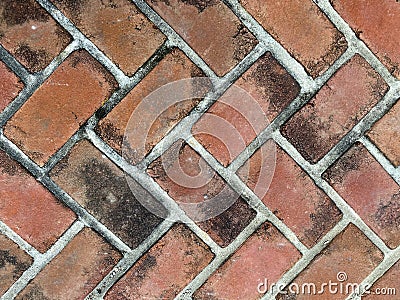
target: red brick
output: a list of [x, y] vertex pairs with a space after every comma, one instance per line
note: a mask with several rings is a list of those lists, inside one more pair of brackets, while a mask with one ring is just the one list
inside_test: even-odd
[[400, 165], [400, 125], [398, 121], [400, 118], [400, 102], [397, 102], [388, 113], [379, 120], [371, 129], [367, 134], [367, 135], [396, 167]]
[[[76, 145], [64, 159], [59, 162], [51, 172], [51, 178], [94, 216], [105, 225], [131, 247], [134, 248], [140, 244], [154, 229], [162, 220], [146, 210], [139, 201], [143, 201], [145, 197], [151, 197], [148, 193], [143, 194], [142, 189], [138, 190], [132, 190], [137, 194], [132, 193], [131, 189], [133, 184], [129, 186], [123, 172], [91, 144], [87, 141], [83, 140]], [[140, 193], [142, 199], [137, 200], [138, 194], [136, 193]], [[150, 202], [154, 203], [157, 201], [153, 200]], [[138, 184], [136, 188], [139, 189]]]
[[242, 5], [252, 14], [254, 18], [298, 60], [313, 77], [320, 75], [345, 51], [347, 44], [342, 34], [335, 29], [333, 25], [311, 0], [293, 0], [285, 1], [263, 0], [241, 0]]
[[257, 43], [257, 41], [254, 37], [243, 25], [228, 7], [224, 5], [222, 1], [217, 0], [209, 1], [197, 1], [175, 0], [168, 1], [150, 0], [148, 2], [160, 16], [170, 24], [205, 61], [220, 77], [229, 71], [248, 54]]
[[258, 287], [266, 278], [270, 282], [275, 282], [290, 268], [299, 260], [301, 256], [294, 246], [288, 242], [278, 230], [269, 223], [265, 223], [230, 257], [228, 261], [223, 264], [194, 295], [194, 299], [258, 299], [262, 296], [258, 291]]
[[102, 104], [110, 95], [114, 87], [114, 82], [111, 76], [85, 51], [77, 51], [72, 54], [43, 84], [11, 119], [6, 125], [4, 133], [38, 164], [43, 165], [70, 137]]
[[[400, 260], [395, 265], [390, 268], [369, 290], [370, 294], [366, 293], [366, 297], [364, 299], [370, 300], [375, 299], [379, 300], [384, 299], [388, 299], [398, 297], [399, 292], [400, 288], [400, 284], [398, 279], [400, 278]], [[389, 292], [389, 288], [392, 289]], [[395, 293], [394, 295], [393, 290]]]
[[329, 169], [323, 176], [332, 184], [334, 188], [349, 204], [361, 217], [390, 247], [394, 248], [398, 246], [400, 242], [399, 228], [400, 224], [400, 212], [399, 197], [400, 191], [399, 187], [365, 148], [359, 144], [356, 144]]
[[39, 71], [46, 67], [52, 60], [56, 56], [70, 43], [71, 38], [67, 32], [55, 22], [47, 12], [38, 4], [33, 0], [5, 0], [0, 2], [0, 14], [3, 16], [0, 19], [0, 44], [16, 57], [27, 69], [33, 72]]
[[59, 255], [54, 258], [22, 292], [18, 295], [16, 299], [47, 299], [62, 300], [83, 299], [90, 291], [94, 289], [104, 276], [111, 271], [113, 267], [122, 256], [100, 237], [100, 236], [90, 229], [86, 228], [77, 235], [62, 251]]
[[55, 0], [54, 2], [61, 10], [64, 14], [74, 22], [79, 29], [128, 75], [132, 75], [156, 50], [165, 41], [165, 37], [134, 5], [130, 0], [119, 0], [105, 1], [97, 0], [75, 1]]
[[29, 268], [33, 261], [31, 257], [18, 247], [19, 246], [3, 235], [0, 235], [0, 296], [4, 294], [15, 281], [21, 276], [23, 272]]
[[400, 69], [399, 71], [400, 55], [398, 49], [398, 42], [400, 38], [400, 34], [397, 29], [400, 25], [400, 21], [398, 17], [400, 13], [400, 2], [392, 0], [375, 0], [367, 1], [357, 0], [353, 1], [331, 0], [334, 7], [356, 33], [378, 57], [386, 66], [395, 77], [400, 78]]
[[[133, 130], [131, 128], [127, 128], [130, 117], [134, 111], [146, 96], [166, 84], [183, 79], [194, 77], [200, 77], [204, 75], [180, 50], [174, 49], [171, 53], [167, 54], [165, 58], [100, 122], [97, 131], [101, 137], [109, 143], [114, 149], [121, 153], [123, 137], [126, 130]], [[141, 150], [140, 145], [145, 137], [135, 137], [134, 134], [129, 141], [131, 148], [137, 150], [135, 162], [137, 162], [144, 158], [147, 152], [165, 136], [176, 124], [180, 120], [187, 115], [190, 110], [198, 103], [198, 99], [190, 99], [187, 101], [179, 102], [165, 111], [153, 124], [147, 124], [151, 126], [151, 130], [146, 138], [146, 149]], [[162, 98], [150, 108], [152, 111], [157, 109], [160, 105]], [[152, 122], [151, 112], [143, 111], [144, 114], [148, 114], [148, 120]]]
[[245, 148], [269, 123], [273, 119], [296, 97], [299, 92], [299, 85], [273, 57], [270, 53], [266, 53], [248, 70], [235, 82], [235, 86], [231, 87], [207, 112], [194, 126], [192, 132], [198, 141], [221, 163], [226, 166], [240, 153], [245, 149]]
[[20, 81], [18, 77], [8, 69], [4, 63], [0, 62], [0, 112], [16, 97], [23, 87], [23, 85]]
[[105, 297], [106, 300], [117, 299], [172, 299], [204, 268], [209, 264], [213, 257], [207, 246], [188, 229], [183, 225], [176, 225], [144, 255], [112, 289], [108, 293]]
[[[306, 246], [311, 247], [315, 245], [341, 218], [341, 213], [335, 205], [322, 190], [317, 187], [312, 180], [296, 163], [293, 159], [280, 148], [278, 148], [276, 156], [276, 165], [271, 184], [265, 195], [261, 194], [255, 189], [255, 193], [261, 198], [265, 205], [293, 231]], [[263, 182], [263, 178], [259, 179], [260, 173], [257, 173], [260, 168], [253, 167], [247, 177], [243, 176], [241, 168], [239, 171], [240, 176], [247, 182], [250, 188], [254, 189], [255, 183], [259, 180]], [[254, 165], [261, 164], [260, 160], [256, 158], [254, 161]]]
[[[314, 299], [335, 300], [344, 299], [351, 294], [351, 287], [347, 287], [350, 293], [346, 294], [346, 288], [346, 284], [355, 283], [360, 284], [363, 279], [381, 262], [383, 257], [381, 253], [364, 234], [353, 225], [349, 225], [345, 230], [334, 239], [328, 247], [317, 256], [314, 260], [293, 282], [299, 286], [300, 293], [303, 284], [315, 284], [316, 288], [316, 294], [311, 294], [301, 293], [295, 297], [289, 290], [287, 295], [279, 295], [276, 299], [283, 300], [289, 300], [294, 298], [298, 300], [305, 299], [309, 300]], [[322, 293], [322, 284], [331, 282], [337, 284], [337, 293], [329, 293], [329, 286], [324, 286], [324, 290]], [[337, 278], [339, 272], [345, 272], [347, 276], [347, 280], [340, 282]], [[291, 291], [296, 292], [294, 284]], [[343, 292], [339, 292], [341, 284]]]
[[72, 223], [75, 218], [74, 213], [65, 207], [55, 199], [56, 198], [38, 182], [23, 168], [0, 150], [0, 219], [29, 243], [42, 252], [46, 251]]
[[307, 160], [314, 163], [321, 159], [352, 127], [360, 121], [367, 113], [381, 98], [387, 90], [387, 86], [382, 79], [367, 63], [364, 59], [356, 55], [336, 73], [307, 105], [306, 105], [286, 123], [281, 131], [303, 156]]

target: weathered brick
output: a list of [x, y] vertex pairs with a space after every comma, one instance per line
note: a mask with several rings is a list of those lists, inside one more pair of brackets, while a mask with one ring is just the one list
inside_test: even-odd
[[364, 299], [370, 300], [374, 299], [378, 300], [391, 299], [389, 298], [395, 299], [398, 295], [400, 288], [400, 284], [398, 279], [400, 278], [400, 260], [395, 265], [390, 268], [382, 277], [377, 280], [369, 290], [370, 293], [367, 292]]
[[23, 87], [22, 81], [20, 82], [18, 77], [7, 68], [5, 64], [0, 61], [0, 112], [16, 97]]
[[4, 0], [0, 2], [0, 36], [0, 44], [16, 57], [27, 69], [33, 72], [39, 71], [46, 67], [56, 55], [57, 55], [70, 43], [71, 39], [70, 35], [60, 26], [51, 17], [40, 5], [33, 0]]
[[222, 1], [217, 0], [209, 1], [197, 1], [175, 0], [168, 1], [152, 0], [148, 0], [149, 5], [181, 35], [187, 42], [205, 61], [220, 77], [229, 71], [248, 54], [257, 43], [257, 41], [254, 37], [243, 25], [228, 7], [224, 5]]
[[[224, 181], [216, 172], [212, 170], [200, 156], [187, 144], [181, 140], [177, 142], [160, 157], [149, 166], [148, 172], [154, 179], [194, 220], [199, 221], [198, 225], [212, 237], [220, 246], [224, 247], [230, 244], [251, 221], [255, 217], [255, 213]], [[191, 204], [198, 204], [197, 208], [192, 211]], [[209, 201], [214, 201], [212, 207], [208, 205]]]
[[0, 234], [0, 296], [4, 294], [8, 289], [22, 274], [32, 264], [33, 260], [31, 257], [18, 247], [19, 246], [5, 236]]
[[400, 79], [400, 71], [399, 67], [400, 61], [400, 55], [398, 49], [398, 42], [400, 39], [400, 34], [397, 29], [400, 25], [400, 21], [398, 17], [400, 13], [400, 2], [391, 0], [375, 0], [367, 1], [357, 0], [353, 1], [335, 0], [331, 0], [334, 7], [356, 33], [380, 59], [383, 62], [393, 75]]
[[334, 188], [349, 204], [361, 217], [390, 247], [394, 248], [398, 246], [400, 242], [400, 206], [399, 202], [400, 188], [365, 148], [361, 144], [356, 144], [329, 169], [323, 176], [333, 185]]
[[324, 72], [347, 48], [347, 44], [343, 36], [333, 25], [311, 0], [295, 0], [285, 1], [263, 0], [240, 0], [242, 4], [265, 29], [286, 48], [288, 52], [294, 56], [304, 67], [311, 76], [316, 77]]
[[270, 283], [275, 282], [290, 268], [299, 260], [301, 256], [294, 246], [288, 242], [278, 230], [269, 223], [265, 223], [225, 262], [207, 281], [194, 295], [194, 299], [258, 299], [263, 295], [258, 292], [258, 288], [262, 291], [267, 288], [262, 284], [266, 278]]
[[23, 168], [9, 157], [2, 151], [0, 151], [0, 219], [30, 244], [42, 252], [46, 251], [74, 221], [76, 217], [72, 211], [68, 209], [55, 199], [55, 197], [38, 182]]
[[4, 133], [9, 138], [37, 163], [43, 165], [70, 137], [102, 104], [110, 95], [115, 85], [114, 80], [105, 69], [85, 51], [76, 51], [69, 57], [60, 66], [34, 93], [22, 107], [10, 120], [5, 127]]
[[204, 268], [209, 264], [213, 257], [207, 246], [186, 227], [181, 224], [175, 226], [145, 254], [107, 294], [105, 300], [118, 299], [172, 299]]
[[74, 22], [79, 29], [128, 75], [132, 75], [157, 49], [165, 40], [165, 36], [141, 13], [131, 1], [127, 0], [113, 0], [109, 1], [93, 0], [78, 1], [56, 0], [54, 2], [61, 10], [64, 14]]
[[[276, 154], [276, 165], [272, 180], [268, 190], [265, 195], [259, 193], [260, 190], [255, 190], [256, 195], [261, 197], [264, 204], [293, 231], [306, 246], [311, 247], [315, 245], [341, 218], [341, 213], [335, 205], [322, 190], [319, 189], [312, 180], [296, 163], [293, 159], [279, 147]], [[258, 179], [263, 182], [263, 178], [257, 178], [261, 175], [256, 172], [261, 168], [253, 167], [245, 178], [240, 168], [238, 174], [249, 184], [247, 185], [253, 190]], [[262, 163], [257, 156], [254, 160], [255, 165]]]
[[335, 74], [310, 101], [283, 126], [282, 131], [283, 135], [294, 145], [303, 157], [309, 161], [314, 163], [321, 159], [352, 127], [360, 121], [366, 114], [381, 98], [387, 90], [387, 85], [383, 80], [362, 57], [356, 55]]
[[60, 300], [83, 299], [101, 280], [113, 267], [121, 257], [119, 253], [101, 237], [89, 228], [85, 228], [39, 273], [17, 297], [16, 299], [49, 299]]
[[371, 129], [367, 134], [367, 135], [396, 167], [400, 165], [400, 125], [398, 121], [400, 118], [400, 102], [397, 102], [386, 115], [383, 116]]
[[[149, 203], [157, 202], [137, 184], [135, 186], [136, 195], [132, 193], [133, 181], [129, 187], [124, 173], [98, 150], [91, 144], [87, 141], [83, 140], [76, 145], [63, 160], [60, 161], [51, 172], [50, 176], [57, 183], [79, 203], [101, 222], [105, 225], [131, 247], [134, 248], [140, 244], [154, 229], [162, 220], [146, 210], [139, 201], [144, 201], [146, 197], [150, 198]], [[141, 199], [137, 200], [138, 194], [136, 193], [140, 193]]]
[[[102, 138], [121, 154], [123, 138], [126, 131], [131, 129], [126, 126], [133, 126], [128, 122], [131, 116], [134, 111], [146, 96], [161, 87], [169, 83], [188, 78], [205, 76], [180, 50], [175, 49], [162, 60], [105, 118], [101, 120], [96, 130]], [[192, 108], [198, 103], [198, 99], [188, 99], [187, 101], [179, 102], [163, 112], [158, 112], [161, 114], [157, 120], [152, 120], [150, 111], [142, 110], [141, 113], [147, 114], [149, 122], [155, 121], [151, 126], [151, 130], [146, 137], [138, 136], [135, 138], [134, 134], [129, 140], [130, 147], [136, 150], [136, 160], [141, 160], [153, 146], [159, 142], [164, 136], [168, 132], [175, 126], [177, 122], [187, 115]], [[151, 108], [152, 111], [157, 110], [163, 100], [161, 97]], [[146, 149], [142, 150], [139, 146], [142, 142], [145, 138]]]
[[269, 123], [273, 119], [299, 94], [299, 86], [290, 74], [274, 59], [272, 55], [268, 52], [262, 56], [259, 60], [236, 81], [234, 86], [229, 89], [199, 120], [193, 127], [192, 132], [196, 139], [221, 163], [226, 166], [240, 153], [245, 149], [245, 148]]
[[[280, 300], [287, 300], [295, 298], [297, 300], [308, 299], [306, 300], [317, 299], [322, 299], [326, 300], [335, 299], [344, 299], [353, 291], [350, 285], [347, 289], [350, 293], [346, 293], [346, 285], [352, 283], [360, 284], [363, 279], [382, 261], [383, 255], [361, 231], [353, 225], [349, 225], [346, 229], [335, 238], [328, 247], [319, 254], [313, 261], [293, 282], [291, 290], [286, 290], [287, 294], [281, 294], [276, 298]], [[340, 272], [345, 272], [348, 278], [341, 282], [337, 277]], [[315, 293], [311, 286], [311, 292], [306, 293], [308, 288], [303, 284], [315, 284]], [[331, 287], [332, 291], [336, 288], [336, 292], [329, 292], [329, 283], [338, 284]], [[299, 294], [295, 296], [296, 290], [296, 284], [299, 288]], [[303, 287], [305, 287], [305, 292], [301, 293]]]

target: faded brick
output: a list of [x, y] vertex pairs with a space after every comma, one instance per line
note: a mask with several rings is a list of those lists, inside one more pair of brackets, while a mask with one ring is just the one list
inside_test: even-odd
[[23, 87], [23, 84], [20, 82], [18, 77], [8, 69], [4, 63], [0, 62], [0, 112], [16, 97]]

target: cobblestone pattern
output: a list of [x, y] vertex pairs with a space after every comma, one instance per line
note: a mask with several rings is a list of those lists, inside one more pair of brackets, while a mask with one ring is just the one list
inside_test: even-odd
[[[256, 291], [258, 281], [265, 277], [285, 287], [294, 282], [322, 282], [345, 270], [355, 282], [379, 286], [399, 284], [400, 182], [397, 102], [400, 97], [398, 12], [400, 4], [395, 1], [292, 0], [288, 1], [228, 0], [220, 1], [152, 0], [84, 1], [50, 0], [8, 1], [0, 1], [0, 127], [0, 299], [246, 299], [294, 299], [269, 289], [263, 296]], [[195, 224], [173, 201], [180, 191], [163, 192], [172, 186], [147, 169], [177, 141], [186, 145], [182, 155], [203, 160], [242, 197], [220, 217]], [[142, 96], [171, 80], [202, 75], [210, 79], [214, 88], [204, 99], [175, 109], [185, 111], [179, 118], [167, 116], [173, 122], [168, 130], [161, 125], [150, 150], [138, 164], [132, 166], [121, 157], [121, 137], [128, 118]], [[197, 137], [184, 135], [207, 111], [218, 112], [214, 102], [234, 83], [247, 88], [273, 121], [255, 137], [250, 135], [245, 147], [233, 160], [226, 160], [215, 145]], [[261, 198], [240, 175], [240, 167], [271, 142], [278, 146], [276, 175], [269, 192]], [[124, 182], [124, 172], [134, 179], [145, 197], [152, 197], [165, 204], [170, 214], [185, 220], [185, 225], [152, 216], [139, 205]], [[361, 299], [354, 293], [339, 299]], [[168, 281], [157, 280], [168, 272]]]

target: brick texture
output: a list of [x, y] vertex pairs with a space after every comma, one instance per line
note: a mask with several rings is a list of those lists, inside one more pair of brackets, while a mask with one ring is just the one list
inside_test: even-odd
[[128, 75], [132, 75], [156, 50], [162, 44], [165, 39], [164, 35], [141, 13], [131, 1], [125, 0], [117, 0], [107, 1], [95, 0], [77, 1], [55, 0], [54, 3], [77, 25], [79, 29]]
[[6, 67], [7, 66], [0, 61], [0, 112], [16, 97], [23, 87], [23, 84], [19, 80], [19, 78]]
[[6, 125], [4, 131], [6, 136], [12, 140], [36, 162], [41, 165], [62, 146], [79, 127], [107, 100], [115, 86], [113, 78], [85, 51], [77, 51], [72, 54], [44, 83], [28, 100], [23, 106], [10, 120]]
[[212, 260], [213, 256], [205, 244], [194, 235], [188, 228], [183, 225], [176, 225], [145, 254], [108, 293], [105, 298], [106, 300], [119, 299], [123, 300], [134, 299], [173, 299], [181, 289], [193, 279]]
[[387, 90], [387, 86], [381, 77], [368, 65], [364, 59], [359, 56], [355, 56], [334, 75], [309, 103], [308, 103], [283, 126], [282, 131], [283, 135], [293, 144], [304, 158], [314, 163], [321, 159], [362, 117], [378, 102]]
[[148, 0], [149, 5], [151, 5], [160, 16], [170, 24], [205, 61], [220, 77], [229, 71], [250, 52], [257, 42], [251, 33], [244, 27], [233, 13], [220, 0], [212, 1], [197, 1], [175, 0], [168, 1], [152, 0]]
[[400, 287], [400, 284], [398, 279], [400, 275], [400, 260], [395, 265], [390, 268], [387, 273], [382, 276], [369, 290], [370, 294], [366, 294], [365, 300], [366, 299], [370, 300], [375, 299], [379, 300], [384, 299], [393, 298], [393, 299], [398, 296], [398, 291]]
[[379, 164], [363, 146], [358, 144], [354, 146], [331, 167], [324, 175], [338, 192], [354, 209], [363, 219], [366, 223], [374, 229], [389, 246], [393, 248], [398, 246], [400, 242], [399, 229], [400, 224], [399, 187], [394, 181], [383, 169]]
[[122, 256], [116, 251], [98, 235], [90, 229], [86, 228], [75, 237], [50, 264], [45, 267], [34, 280], [30, 282], [26, 288], [15, 298], [20, 300], [27, 299], [71, 300], [83, 299], [112, 268]]
[[71, 38], [67, 32], [59, 26], [41, 6], [33, 0], [4, 0], [0, 2], [0, 13], [2, 17], [0, 19], [0, 44], [16, 57], [26, 68], [32, 72], [36, 72], [41, 70], [47, 66], [55, 56], [59, 54], [70, 42]]
[[72, 223], [76, 217], [74, 213], [65, 207], [47, 190], [38, 182], [29, 173], [2, 151], [0, 151], [0, 219], [29, 243], [40, 251], [45, 252], [60, 236]]
[[287, 49], [305, 68], [307, 72], [314, 77], [322, 74], [345, 50], [347, 45], [345, 40], [341, 33], [337, 31], [326, 17], [311, 0], [295, 0], [285, 1], [263, 0], [241, 0], [242, 4], [263, 27]]

